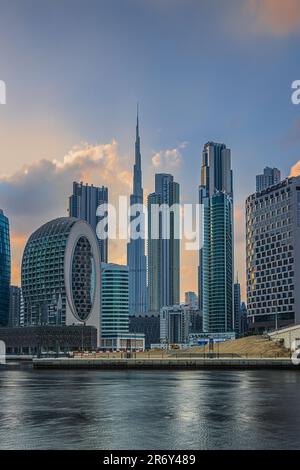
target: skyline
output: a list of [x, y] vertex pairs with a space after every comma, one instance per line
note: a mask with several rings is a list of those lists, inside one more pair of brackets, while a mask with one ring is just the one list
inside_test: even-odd
[[[13, 263], [12, 282], [19, 284], [18, 266], [27, 238], [38, 226], [56, 216], [66, 215], [67, 199], [74, 181], [109, 186], [111, 201], [121, 189], [130, 195], [134, 154], [134, 121], [136, 100], [141, 103], [141, 134], [145, 199], [154, 190], [154, 174], [165, 171], [174, 175], [181, 188], [182, 202], [196, 202], [200, 178], [201, 154], [204, 143], [210, 140], [225, 143], [232, 151], [234, 179], [236, 246], [237, 269], [245, 292], [244, 205], [247, 196], [255, 192], [255, 177], [266, 166], [277, 166], [285, 177], [290, 174], [290, 168], [299, 161], [300, 135], [300, 108], [291, 104], [291, 83], [299, 77], [295, 57], [300, 29], [300, 6], [296, 0], [287, 1], [283, 12], [279, 1], [261, 1], [259, 9], [256, 1], [228, 1], [225, 9], [220, 3], [203, 1], [200, 6], [191, 1], [153, 1], [149, 3], [130, 0], [125, 6], [119, 1], [112, 2], [113, 6], [101, 1], [91, 1], [89, 10], [81, 1], [73, 1], [68, 23], [63, 20], [71, 1], [39, 3], [33, 0], [30, 5], [35, 9], [34, 19], [29, 14], [28, 3], [2, 1], [0, 24], [0, 77], [7, 83], [7, 104], [0, 107], [0, 149], [1, 159], [0, 188], [0, 205], [11, 221]], [[197, 290], [197, 252], [182, 256], [182, 291]], [[111, 262], [126, 262], [126, 245], [113, 245]]]

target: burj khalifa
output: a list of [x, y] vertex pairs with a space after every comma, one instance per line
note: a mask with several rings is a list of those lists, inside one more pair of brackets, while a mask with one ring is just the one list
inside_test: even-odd
[[135, 159], [133, 181], [133, 192], [130, 197], [131, 217], [130, 215], [131, 225], [130, 240], [127, 246], [127, 264], [129, 268], [129, 315], [138, 315], [147, 311], [147, 286], [145, 246], [145, 235], [144, 237], [145, 228], [144, 224], [145, 218], [143, 211], [137, 211], [137, 204], [142, 205], [143, 201], [142, 175], [141, 164], [140, 140], [139, 129], [139, 116], [137, 111], [136, 133], [135, 150]]

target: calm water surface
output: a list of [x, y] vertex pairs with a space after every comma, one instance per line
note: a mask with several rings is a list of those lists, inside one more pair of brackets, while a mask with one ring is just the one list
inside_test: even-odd
[[0, 370], [0, 449], [212, 449], [300, 449], [300, 373], [296, 371], [141, 371], [37, 371], [25, 370]]

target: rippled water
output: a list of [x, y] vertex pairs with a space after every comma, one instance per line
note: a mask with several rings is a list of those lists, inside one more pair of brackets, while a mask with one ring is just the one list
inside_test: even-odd
[[191, 449], [300, 449], [300, 373], [295, 371], [123, 371], [37, 371], [29, 370], [0, 370], [0, 449]]

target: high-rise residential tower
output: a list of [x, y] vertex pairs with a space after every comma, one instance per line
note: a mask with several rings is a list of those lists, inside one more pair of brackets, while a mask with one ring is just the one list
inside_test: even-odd
[[136, 205], [143, 205], [143, 199], [142, 177], [141, 162], [140, 141], [139, 128], [139, 117], [137, 113], [135, 152], [135, 159], [133, 181], [133, 192], [130, 197], [131, 216], [130, 217], [131, 222], [138, 218], [140, 222], [136, 228], [136, 232], [141, 232], [138, 237], [133, 234], [134, 226], [134, 222], [131, 226], [130, 240], [127, 246], [127, 263], [129, 270], [129, 315], [138, 315], [147, 311], [147, 270], [146, 272], [147, 263], [145, 253], [144, 214], [142, 210], [135, 212]]
[[234, 330], [233, 317], [233, 275], [234, 259], [233, 236], [233, 181], [231, 165], [231, 151], [223, 144], [208, 142], [204, 147], [202, 159], [201, 178], [201, 184], [199, 190], [199, 201], [203, 206], [202, 228], [203, 244], [199, 254], [199, 306], [203, 316], [203, 332], [210, 333], [232, 332]]
[[[105, 187], [96, 187], [92, 185], [74, 182], [73, 185], [73, 193], [69, 199], [69, 213], [70, 217], [80, 218], [88, 222], [96, 234], [96, 226], [100, 220], [100, 217], [96, 215], [97, 208], [102, 204], [108, 203], [108, 189]], [[99, 239], [97, 236], [100, 252], [100, 258], [102, 262], [107, 262], [108, 256], [108, 239]]]
[[[149, 300], [149, 310], [154, 311], [158, 311], [163, 307], [179, 304], [180, 300], [180, 240], [178, 235], [179, 221], [179, 214], [178, 207], [180, 198], [180, 194], [179, 184], [175, 182], [173, 176], [169, 174], [155, 174], [155, 192], [148, 196], [148, 278]], [[157, 236], [154, 235], [157, 230]]]
[[10, 244], [9, 223], [8, 219], [0, 208], [0, 326], [8, 326], [9, 316], [10, 283], [11, 261], [10, 248]]
[[247, 274], [247, 304], [249, 329], [259, 332], [289, 325], [290, 324], [300, 324], [300, 183], [300, 176], [285, 179], [281, 182], [262, 191], [250, 195], [246, 201], [246, 252]]
[[279, 169], [275, 168], [265, 167], [267, 168], [264, 168], [263, 174], [259, 175], [256, 176], [256, 192], [259, 192], [273, 185], [278, 184], [281, 180], [281, 173]]

